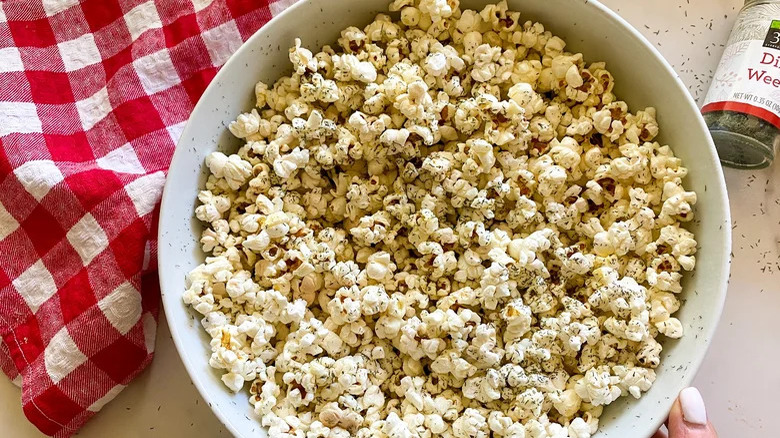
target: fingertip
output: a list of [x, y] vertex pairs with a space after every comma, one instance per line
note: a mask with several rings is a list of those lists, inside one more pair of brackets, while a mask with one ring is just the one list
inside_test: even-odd
[[669, 431], [670, 436], [674, 437], [675, 435], [674, 431], [680, 430], [681, 428], [685, 428], [685, 423], [682, 415], [682, 411], [679, 399], [677, 399], [673, 404], [668, 417], [666, 424]]
[[[668, 438], [717, 438], [717, 434], [711, 424], [707, 420], [702, 401], [701, 406], [695, 405], [697, 402], [695, 395], [698, 394], [698, 390], [690, 391], [691, 388], [686, 388], [674, 402], [667, 421], [668, 433]], [[695, 420], [693, 421], [687, 421], [686, 414], [687, 409], [689, 419]], [[684, 407], [682, 403], [688, 403], [689, 406]], [[700, 424], [703, 415], [704, 420], [704, 424]], [[700, 393], [697, 398], [701, 400]]]
[[680, 404], [684, 420], [688, 423], [704, 426], [707, 426], [707, 417], [706, 408], [701, 393], [694, 387], [690, 387], [682, 390], [679, 395], [678, 399]]

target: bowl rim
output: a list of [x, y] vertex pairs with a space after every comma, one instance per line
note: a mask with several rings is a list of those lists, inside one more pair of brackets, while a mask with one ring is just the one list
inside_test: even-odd
[[[632, 25], [616, 12], [607, 7], [598, 0], [586, 0], [585, 7], [594, 8], [609, 19], [615, 22], [648, 49], [673, 80], [678, 92], [684, 94], [686, 102], [696, 115], [696, 122], [703, 131], [709, 131], [696, 103], [676, 71], [654, 45]], [[202, 380], [205, 374], [196, 369], [184, 344], [182, 332], [169, 312], [164, 312], [174, 345], [191, 380], [201, 396], [207, 403], [214, 414], [233, 436], [243, 437], [243, 435], [229, 420], [221, 407], [212, 403], [210, 392], [206, 388]], [[299, 0], [267, 22], [245, 41], [229, 58], [213, 78], [201, 96], [206, 95], [223, 76], [227, 76], [241, 53], [249, 50], [264, 34], [263, 29], [270, 24], [284, 20], [305, 4], [323, 0]], [[728, 290], [728, 276], [723, 277], [727, 279], [721, 282], [718, 292], [714, 297], [717, 301], [713, 309], [713, 322], [707, 331], [703, 333], [703, 348], [690, 362], [693, 372], [688, 373], [683, 380], [684, 386], [690, 386], [706, 356], [722, 315]], [[704, 156], [714, 162], [713, 167], [721, 195], [720, 203], [724, 212], [725, 232], [722, 251], [726, 254], [730, 254], [732, 247], [731, 214], [724, 174], [712, 139], [708, 135], [707, 142], [709, 154]], [[165, 215], [167, 199], [176, 195], [170, 179], [166, 179], [161, 198], [158, 229], [157, 234], [158, 248], [162, 248], [165, 240], [164, 231], [170, 227]], [[159, 251], [157, 260], [158, 274], [163, 310], [169, 305], [182, 305], [181, 294], [169, 294], [176, 297], [166, 299], [165, 280], [169, 276], [162, 255], [163, 251]], [[194, 106], [177, 142], [166, 176], [177, 161], [177, 157], [188, 152], [177, 145], [188, 135], [194, 124], [192, 116], [207, 104], [200, 98]], [[731, 257], [725, 256], [720, 267], [721, 272], [729, 273], [731, 264]], [[480, 3], [488, 4], [495, 3], [500, 0], [480, 0]], [[657, 429], [663, 424], [664, 419], [660, 418], [655, 421]], [[670, 409], [674, 399], [670, 399], [668, 404]]]

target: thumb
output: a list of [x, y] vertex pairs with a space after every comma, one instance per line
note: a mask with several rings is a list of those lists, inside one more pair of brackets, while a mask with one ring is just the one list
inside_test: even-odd
[[708, 420], [704, 402], [700, 393], [696, 388], [691, 387], [683, 390], [674, 404], [670, 413], [668, 421], [669, 438], [717, 438], [717, 434], [713, 426]]

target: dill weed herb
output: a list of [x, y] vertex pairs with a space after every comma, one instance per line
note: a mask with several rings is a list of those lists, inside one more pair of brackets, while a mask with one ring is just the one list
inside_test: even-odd
[[747, 0], [738, 17], [706, 98], [702, 111], [718, 151], [722, 164], [739, 168], [762, 168], [771, 164], [780, 141], [780, 0]]
[[706, 113], [704, 117], [716, 145], [721, 162], [728, 166], [738, 168], [760, 168], [769, 166], [774, 158], [774, 152], [780, 140], [780, 130], [774, 125], [758, 117], [738, 111], [724, 110]]

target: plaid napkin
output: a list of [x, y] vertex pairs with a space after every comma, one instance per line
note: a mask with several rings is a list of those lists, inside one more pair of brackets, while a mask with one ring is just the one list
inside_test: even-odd
[[194, 104], [222, 64], [256, 30], [295, 0], [6, 0], [0, 3], [0, 336], [0, 368], [22, 388], [22, 405], [27, 418], [47, 435], [69, 437], [150, 363], [154, 349], [159, 293], [155, 270], [157, 207], [169, 162], [176, 142]]

